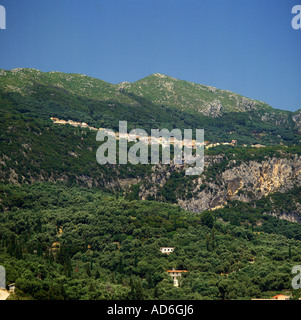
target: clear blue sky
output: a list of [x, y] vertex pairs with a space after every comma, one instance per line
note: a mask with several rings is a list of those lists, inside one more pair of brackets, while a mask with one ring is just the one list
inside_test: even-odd
[[177, 78], [233, 91], [254, 99], [262, 100], [277, 108], [295, 111], [301, 107], [301, 30], [294, 30], [291, 26], [292, 15], [291, 10], [294, 5], [301, 4], [301, 0], [62, 0], [0, 0], [0, 5], [5, 6], [7, 13], [7, 30], [0, 30], [0, 68], [5, 69], [20, 67], [30, 67], [45, 71], [59, 71], [85, 74], [113, 83], [128, 81], [133, 82], [153, 73], [163, 73]]

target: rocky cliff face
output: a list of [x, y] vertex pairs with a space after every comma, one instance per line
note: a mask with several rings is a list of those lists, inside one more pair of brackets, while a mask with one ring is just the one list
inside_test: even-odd
[[[292, 188], [295, 184], [300, 185], [301, 181], [301, 158], [295, 155], [293, 159], [277, 158], [272, 158], [266, 161], [260, 163], [255, 161], [251, 161], [248, 163], [244, 163], [237, 167], [225, 171], [222, 175], [227, 187], [229, 197], [233, 198], [236, 200], [246, 201], [246, 197], [245, 193], [253, 193], [255, 198], [260, 198], [276, 191], [284, 192]], [[243, 195], [239, 195], [239, 191], [243, 191]]]
[[292, 119], [295, 123], [296, 128], [298, 132], [298, 134], [301, 134], [301, 110], [297, 111], [292, 117]]
[[216, 99], [211, 102], [206, 103], [204, 108], [201, 112], [206, 116], [209, 116], [214, 117], [214, 118], [222, 115], [223, 107], [223, 106], [220, 101], [221, 100]]
[[[177, 197], [177, 203], [183, 208], [198, 213], [208, 209], [213, 210], [224, 207], [230, 200], [236, 200], [246, 202], [259, 199], [275, 192], [286, 192], [294, 187], [301, 186], [301, 157], [297, 155], [293, 155], [290, 159], [286, 158], [269, 158], [262, 162], [256, 161], [251, 161], [236, 165], [234, 160], [228, 164], [229, 168], [224, 171], [214, 179], [210, 179], [204, 174], [195, 179], [192, 184], [192, 191], [193, 197], [188, 199]], [[147, 199], [149, 195], [160, 201], [160, 190], [167, 183], [172, 172], [181, 170], [177, 167], [172, 165], [168, 170], [162, 166], [157, 166], [153, 168], [153, 173], [146, 180], [141, 182], [140, 191], [140, 198]], [[294, 213], [282, 212], [271, 212], [271, 214], [279, 216], [281, 218], [297, 222], [301, 222], [301, 208]], [[209, 166], [208, 170], [210, 170], [210, 166], [223, 160], [220, 155], [215, 157], [207, 157], [205, 160], [206, 166]], [[181, 190], [189, 187], [183, 184]]]
[[292, 212], [291, 212], [275, 211], [268, 213], [269, 214], [280, 219], [288, 220], [288, 221], [301, 224], [301, 207], [299, 206], [297, 210]]

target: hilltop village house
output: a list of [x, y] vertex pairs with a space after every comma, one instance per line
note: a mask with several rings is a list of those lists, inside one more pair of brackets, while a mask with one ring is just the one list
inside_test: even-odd
[[173, 252], [175, 248], [173, 247], [160, 247], [160, 251], [163, 253], [169, 254]]
[[174, 282], [174, 286], [177, 287], [179, 287], [179, 284], [178, 277], [182, 277], [181, 276], [183, 272], [189, 272], [186, 270], [175, 270], [174, 268], [171, 270], [167, 270], [167, 271], [172, 278]]
[[96, 130], [100, 130], [103, 128], [98, 129], [93, 127], [90, 127], [87, 123], [83, 122], [78, 122], [71, 120], [67, 120], [69, 121], [59, 119], [54, 117], [49, 118], [52, 120], [54, 124], [59, 124], [66, 125], [68, 124], [75, 127], [88, 128], [91, 130], [93, 130], [98, 131]]
[[[147, 144], [161, 144], [165, 146], [169, 144], [174, 145], [184, 145], [195, 149], [199, 146], [203, 145], [207, 149], [221, 145], [228, 145], [237, 146], [237, 140], [232, 140], [231, 142], [211, 143], [209, 141], [205, 141], [201, 143], [194, 140], [186, 140], [186, 139], [178, 141], [175, 137], [171, 136], [169, 141], [162, 137], [157, 138], [155, 137], [141, 137], [135, 134], [126, 134], [125, 138], [132, 141], [136, 139], [140, 140]], [[65, 125], [70, 125], [76, 127], [87, 128], [90, 130], [98, 131], [105, 130], [104, 128], [97, 128], [90, 126], [84, 122], [78, 122], [71, 120], [67, 120], [61, 119], [54, 117], [49, 118], [52, 120], [54, 124]], [[119, 139], [119, 133], [113, 133], [118, 141]], [[112, 135], [112, 133], [108, 131], [107, 135]]]
[[[290, 300], [291, 296], [292, 295], [286, 295], [281, 294], [274, 296], [271, 298], [254, 298], [250, 300]], [[301, 300], [301, 298], [298, 299]]]
[[272, 300], [289, 300], [290, 298], [290, 296], [281, 294], [278, 295], [274, 296], [273, 296]]

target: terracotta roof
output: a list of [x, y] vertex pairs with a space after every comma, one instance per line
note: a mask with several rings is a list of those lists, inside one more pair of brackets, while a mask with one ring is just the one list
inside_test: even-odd
[[272, 297], [275, 299], [276, 299], [280, 297], [290, 297], [282, 294], [280, 294]]
[[167, 270], [167, 272], [174, 272], [178, 273], [185, 272], [189, 272], [186, 270]]

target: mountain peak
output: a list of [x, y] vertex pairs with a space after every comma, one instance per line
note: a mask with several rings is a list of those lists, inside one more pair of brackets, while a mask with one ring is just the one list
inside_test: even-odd
[[172, 77], [159, 73], [155, 73], [151, 75], [157, 77], [162, 78], [170, 78]]
[[163, 79], [168, 80], [178, 81], [179, 80], [175, 78], [164, 74], [158, 73], [155, 73], [151, 74], [135, 82], [138, 82], [148, 80], [159, 80]]

